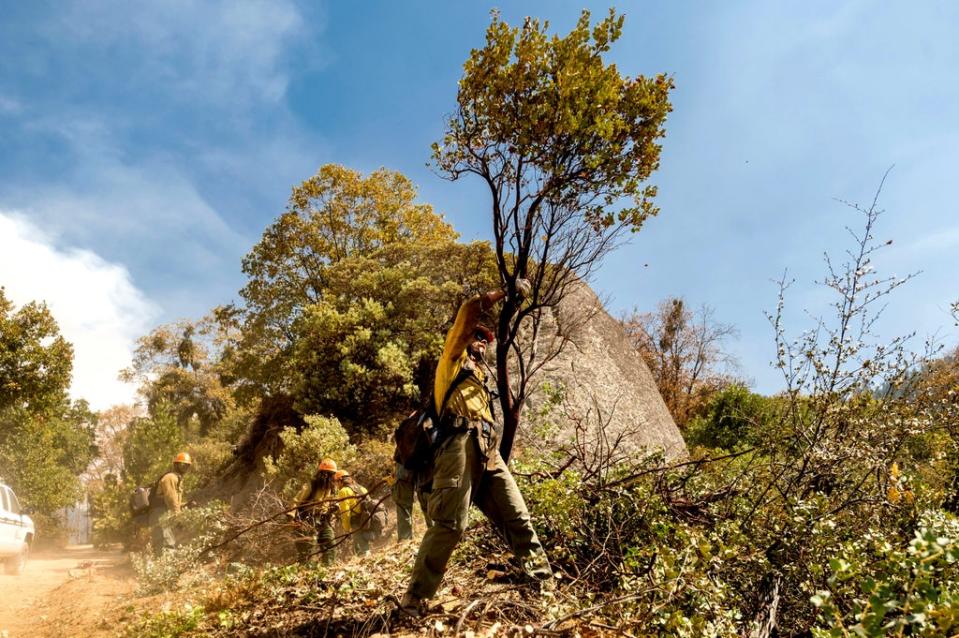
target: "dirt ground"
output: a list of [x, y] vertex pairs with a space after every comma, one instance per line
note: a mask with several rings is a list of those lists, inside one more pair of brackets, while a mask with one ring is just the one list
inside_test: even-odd
[[124, 555], [119, 552], [94, 550], [91, 546], [73, 546], [63, 550], [38, 552], [31, 557], [22, 576], [0, 575], [0, 638], [54, 638], [69, 636], [107, 636], [116, 633], [111, 619], [103, 615], [105, 610], [116, 608], [116, 603], [134, 590], [133, 575]]

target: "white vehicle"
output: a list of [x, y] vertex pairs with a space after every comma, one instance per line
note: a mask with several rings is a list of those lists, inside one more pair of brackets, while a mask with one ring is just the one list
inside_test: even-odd
[[6, 574], [18, 575], [22, 573], [35, 537], [35, 529], [34, 524], [30, 517], [25, 513], [12, 489], [0, 481], [0, 558], [3, 562]]

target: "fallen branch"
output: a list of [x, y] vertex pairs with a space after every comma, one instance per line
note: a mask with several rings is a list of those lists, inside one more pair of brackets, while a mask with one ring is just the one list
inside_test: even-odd
[[713, 458], [709, 457], [679, 463], [668, 466], [663, 466], [652, 468], [635, 473], [621, 479], [606, 484], [602, 486], [605, 489], [609, 489], [622, 486], [629, 486], [642, 477], [651, 474], [664, 472], [690, 466], [698, 466], [735, 458], [748, 454], [756, 450], [756, 446], [744, 450]]
[[639, 592], [623, 596], [583, 609], [572, 612], [545, 624], [544, 628], [552, 628], [562, 623], [609, 606], [639, 598], [654, 590], [656, 588], [648, 588]]
[[463, 612], [460, 616], [455, 626], [454, 633], [454, 637], [459, 636], [463, 624], [466, 619], [472, 610], [477, 606], [481, 599], [476, 599], [469, 603]]

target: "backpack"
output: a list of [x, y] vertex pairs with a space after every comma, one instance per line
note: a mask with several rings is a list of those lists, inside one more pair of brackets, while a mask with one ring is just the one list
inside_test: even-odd
[[471, 375], [471, 371], [462, 369], [451, 384], [443, 400], [439, 416], [436, 412], [432, 393], [426, 406], [415, 411], [403, 420], [394, 431], [395, 448], [393, 460], [412, 472], [420, 472], [429, 467], [433, 460], [433, 453], [440, 440], [440, 418], [453, 392], [463, 381]]
[[370, 521], [370, 529], [374, 538], [382, 538], [388, 524], [387, 513], [381, 508], [377, 508]]
[[152, 488], [139, 486], [132, 491], [129, 497], [129, 507], [133, 517], [142, 514], [150, 509]]
[[387, 522], [386, 519], [386, 514], [381, 504], [374, 499], [371, 494], [367, 493], [360, 499], [360, 506], [361, 512], [359, 516], [361, 523], [359, 526], [370, 531], [375, 538], [381, 537], [385, 530]]

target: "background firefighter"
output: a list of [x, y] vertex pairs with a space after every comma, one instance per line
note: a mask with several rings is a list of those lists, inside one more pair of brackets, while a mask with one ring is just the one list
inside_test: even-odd
[[296, 509], [290, 512], [290, 516], [302, 522], [310, 527], [310, 535], [299, 538], [296, 542], [296, 548], [300, 560], [307, 560], [315, 551], [320, 551], [322, 564], [331, 565], [335, 561], [335, 555], [333, 522], [337, 511], [335, 474], [337, 470], [336, 463], [330, 459], [322, 459], [313, 478], [301, 488], [294, 499], [293, 505]]
[[176, 547], [177, 541], [171, 518], [179, 513], [182, 507], [182, 478], [190, 469], [192, 465], [190, 453], [182, 452], [175, 457], [172, 469], [160, 477], [151, 491], [150, 498], [149, 523], [151, 527], [151, 539], [154, 552], [159, 554], [162, 550]]
[[346, 470], [336, 471], [335, 477], [339, 486], [336, 497], [338, 502], [341, 516], [341, 523], [344, 533], [350, 535], [352, 540], [355, 555], [365, 555], [369, 553], [372, 536], [370, 521], [362, 506], [362, 499], [368, 496], [366, 488], [358, 484]]

